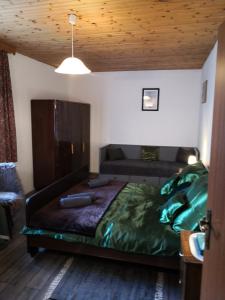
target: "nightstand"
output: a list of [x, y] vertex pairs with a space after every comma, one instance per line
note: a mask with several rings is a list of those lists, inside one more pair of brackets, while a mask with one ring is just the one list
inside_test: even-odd
[[192, 254], [191, 253], [189, 245], [189, 237], [192, 232], [190, 231], [182, 231], [180, 235], [181, 245], [181, 262], [180, 264], [181, 272], [182, 296], [182, 300], [199, 300], [200, 298], [201, 280], [202, 266], [202, 262], [194, 258]]

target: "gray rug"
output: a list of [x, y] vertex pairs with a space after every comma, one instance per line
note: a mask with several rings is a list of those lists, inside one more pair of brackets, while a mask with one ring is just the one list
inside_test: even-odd
[[146, 267], [133, 264], [123, 263], [107, 260], [88, 257], [76, 256], [73, 258], [69, 258], [66, 262], [64, 266], [51, 284], [44, 299], [59, 300], [133, 300], [180, 300], [180, 288], [178, 282], [178, 273], [174, 272], [166, 272], [160, 271], [155, 268]]

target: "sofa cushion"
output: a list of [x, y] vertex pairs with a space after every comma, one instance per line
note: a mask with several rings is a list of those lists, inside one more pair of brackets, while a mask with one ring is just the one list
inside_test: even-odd
[[158, 161], [159, 159], [159, 147], [151, 146], [142, 146], [141, 149], [141, 159], [143, 160], [154, 161]]
[[107, 174], [115, 174], [128, 175], [147, 176], [168, 177], [172, 176], [175, 172], [178, 172], [180, 168], [184, 168], [185, 164], [175, 162], [159, 161], [150, 161], [131, 159], [124, 159], [126, 160], [112, 161], [105, 161], [101, 164], [100, 169], [100, 173]]
[[123, 150], [120, 148], [108, 148], [107, 151], [107, 159], [111, 161], [112, 160], [121, 160], [125, 159], [125, 156]]
[[176, 161], [176, 157], [178, 149], [178, 147], [166, 146], [160, 146], [159, 149], [159, 160], [162, 161], [174, 161], [172, 162]]

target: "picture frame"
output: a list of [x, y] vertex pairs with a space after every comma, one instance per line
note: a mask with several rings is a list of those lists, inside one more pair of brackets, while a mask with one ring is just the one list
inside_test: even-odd
[[159, 109], [159, 99], [160, 89], [158, 88], [143, 88], [142, 91], [142, 111], [158, 111]]
[[202, 85], [202, 95], [201, 99], [202, 103], [206, 103], [207, 101], [207, 92], [208, 80], [205, 80]]

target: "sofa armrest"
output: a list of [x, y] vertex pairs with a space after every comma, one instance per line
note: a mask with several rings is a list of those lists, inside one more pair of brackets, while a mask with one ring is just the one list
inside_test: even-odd
[[200, 160], [200, 152], [198, 148], [196, 146], [194, 149], [195, 151], [197, 160]]
[[104, 146], [100, 148], [99, 157], [100, 155], [99, 160], [99, 161], [100, 166], [102, 162], [106, 160], [107, 160], [106, 153], [107, 155], [107, 149], [110, 145], [111, 144]]

